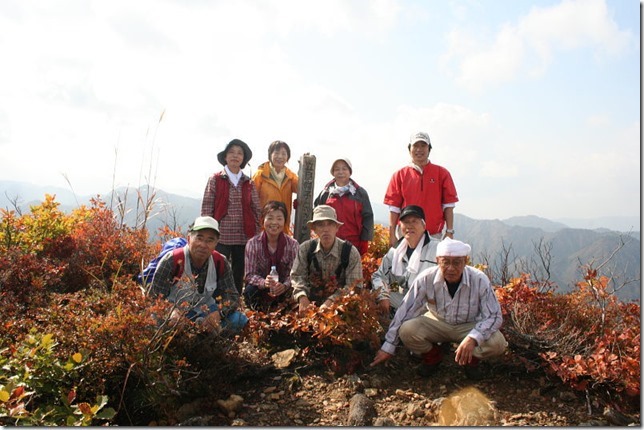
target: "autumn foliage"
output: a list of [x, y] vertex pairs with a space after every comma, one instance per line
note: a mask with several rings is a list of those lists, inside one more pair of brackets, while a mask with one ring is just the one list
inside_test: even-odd
[[505, 321], [503, 330], [508, 338], [516, 357], [522, 360], [528, 369], [543, 367], [577, 390], [584, 390], [608, 392], [619, 398], [624, 395], [628, 397], [640, 396], [640, 304], [620, 302], [614, 295], [607, 293], [609, 281], [605, 276], [599, 276], [596, 271], [588, 268], [584, 280], [579, 282], [576, 290], [565, 294], [555, 294], [551, 292], [540, 292], [539, 286], [525, 275], [514, 279], [507, 285], [497, 289], [497, 295], [502, 307]]
[[[152, 299], [134, 279], [146, 263], [158, 253], [161, 243], [149, 244], [147, 230], [128, 227], [116, 221], [116, 216], [99, 198], [66, 214], [52, 196], [46, 196], [45, 201], [26, 214], [0, 209], [0, 362], [8, 372], [0, 373], [0, 425], [23, 423], [32, 425], [113, 423], [125, 425], [145, 424], [172, 409], [189, 393], [216, 389], [217, 382], [233, 374], [234, 362], [226, 359], [235, 340], [206, 338], [197, 325], [187, 322], [179, 323], [168, 320], [169, 303]], [[636, 303], [623, 303], [607, 290], [608, 279], [590, 268], [574, 292], [559, 294], [542, 290], [525, 275], [495, 289], [504, 313], [503, 331], [510, 344], [509, 357], [522, 363], [528, 371], [543, 369], [581, 391], [610, 393], [612, 401], [637, 398], [640, 392], [640, 306]], [[365, 289], [351, 288], [328, 308], [311, 307], [298, 315], [295, 304], [288, 301], [268, 311], [245, 310], [250, 321], [242, 336], [270, 352], [297, 347], [300, 359], [312, 366], [323, 365], [339, 374], [356, 372], [372, 358], [384, 334], [369, 281], [389, 247], [388, 230], [379, 224], [367, 253], [362, 258]], [[39, 376], [16, 384], [18, 370], [26, 367]], [[338, 288], [332, 283], [317, 285], [326, 294]], [[167, 228], [159, 233], [166, 239], [181, 234]], [[215, 356], [219, 367], [209, 366]]]
[[[68, 397], [71, 389], [80, 406], [106, 394], [113, 409], [130, 417], [122, 417], [124, 424], [132, 424], [131, 420], [155, 396], [154, 404], [158, 404], [161, 398], [176, 389], [186, 371], [182, 350], [197, 331], [192, 327], [171, 325], [155, 316], [167, 314], [168, 303], [152, 301], [132, 279], [140, 270], [141, 260], [148, 260], [155, 250], [147, 242], [147, 232], [118, 225], [111, 211], [97, 198], [90, 207], [82, 206], [68, 214], [63, 214], [52, 196], [46, 196], [45, 201], [27, 214], [19, 215], [12, 211], [0, 210], [0, 307], [2, 311], [0, 330], [4, 348], [1, 354], [6, 360], [15, 355], [17, 346], [36, 336], [55, 340], [56, 349], [48, 349], [41, 360], [50, 363], [31, 370], [39, 378], [38, 372], [45, 372], [59, 391], [47, 397], [31, 378], [10, 392], [13, 413], [0, 418], [2, 424], [28, 423], [65, 425], [50, 414], [39, 420], [38, 411], [60, 409], [59, 399]], [[85, 358], [75, 381], [58, 381], [50, 369], [58, 369], [52, 364], [79, 355]], [[0, 378], [0, 391], [7, 389], [15, 378], [11, 375]], [[126, 396], [141, 391], [137, 404], [127, 402]], [[31, 392], [32, 396], [15, 396], [19, 390]], [[96, 424], [90, 419], [79, 424]], [[49, 348], [53, 341], [45, 344]]]

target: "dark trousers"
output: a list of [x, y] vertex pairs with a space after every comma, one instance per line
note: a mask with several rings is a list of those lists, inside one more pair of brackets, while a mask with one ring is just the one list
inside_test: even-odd
[[256, 285], [246, 284], [245, 286], [243, 295], [246, 306], [253, 310], [260, 310], [267, 311], [274, 305], [282, 302], [288, 297], [288, 291], [277, 297], [270, 296], [267, 289], [260, 290]]
[[244, 277], [245, 253], [245, 245], [226, 245], [218, 243], [216, 247], [216, 250], [225, 256], [231, 264], [235, 285], [241, 297]]

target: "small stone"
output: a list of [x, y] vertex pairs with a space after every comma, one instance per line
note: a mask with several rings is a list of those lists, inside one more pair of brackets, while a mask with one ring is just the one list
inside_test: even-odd
[[368, 397], [376, 397], [378, 394], [378, 389], [374, 388], [368, 388], [364, 390], [364, 394]]
[[217, 405], [225, 412], [230, 416], [231, 413], [235, 414], [234, 413], [240, 410], [243, 404], [243, 398], [238, 395], [232, 394], [229, 398], [225, 400], [221, 399], [217, 400]]
[[393, 427], [397, 426], [394, 420], [388, 417], [378, 417], [374, 422], [373, 426]]
[[273, 363], [276, 368], [287, 368], [293, 362], [297, 355], [298, 350], [294, 349], [290, 349], [276, 353], [271, 356]]
[[416, 404], [412, 403], [410, 403], [407, 407], [406, 413], [408, 416], [415, 417], [420, 417], [425, 415], [425, 413], [423, 409]]

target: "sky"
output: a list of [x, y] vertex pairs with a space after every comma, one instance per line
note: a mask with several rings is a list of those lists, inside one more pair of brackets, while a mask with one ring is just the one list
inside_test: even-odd
[[641, 170], [640, 93], [640, 3], [633, 0], [494, 1], [382, 0], [136, 0], [1, 0], [0, 5], [0, 179], [71, 189], [79, 196], [109, 193], [115, 187], [150, 184], [165, 191], [200, 199], [209, 176], [222, 168], [216, 156], [233, 137], [247, 142], [254, 153], [245, 172], [250, 175], [267, 157], [267, 147], [274, 139], [288, 142], [292, 154], [288, 166], [297, 173], [303, 153], [316, 155], [315, 194], [331, 179], [329, 170], [334, 159], [348, 157], [353, 165], [353, 179], [368, 191], [371, 201], [381, 203], [392, 173], [410, 162], [407, 144], [412, 133], [426, 130], [433, 143], [430, 161], [449, 169], [460, 197], [454, 211], [476, 219], [502, 219], [530, 214], [550, 219], [640, 215]]

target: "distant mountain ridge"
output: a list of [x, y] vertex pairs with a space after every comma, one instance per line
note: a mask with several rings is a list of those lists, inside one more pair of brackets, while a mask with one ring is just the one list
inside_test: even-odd
[[[580, 262], [584, 264], [590, 262], [601, 263], [624, 241], [624, 246], [613, 258], [609, 265], [622, 280], [639, 280], [628, 285], [617, 294], [624, 300], [640, 299], [640, 275], [641, 271], [640, 230], [619, 232], [603, 228], [592, 230], [569, 227], [565, 224], [534, 216], [517, 216], [502, 220], [476, 220], [456, 212], [455, 217], [456, 237], [472, 245], [472, 259], [476, 264], [486, 258], [493, 263], [501, 257], [504, 249], [511, 247], [511, 265], [518, 268], [535, 254], [535, 243], [543, 242], [551, 245], [551, 280], [557, 284], [562, 292], [569, 290], [582, 276], [579, 270]], [[159, 229], [166, 225], [186, 231], [187, 227], [200, 213], [201, 200], [173, 194], [145, 186], [140, 188], [118, 188], [113, 197], [111, 193], [100, 196], [106, 203], [111, 204], [116, 213], [122, 213], [127, 225], [140, 225], [141, 220], [136, 218], [144, 203], [150, 199], [153, 203], [153, 209], [148, 218], [146, 226], [154, 239]], [[58, 188], [34, 186], [20, 182], [0, 181], [0, 207], [12, 209], [15, 200], [25, 214], [31, 206], [43, 200], [45, 193], [55, 194], [62, 210], [68, 211], [80, 204], [88, 204], [90, 197], [77, 197], [70, 191]], [[388, 209], [384, 204], [372, 202], [376, 223], [388, 225]], [[124, 210], [118, 212], [119, 203]]]

